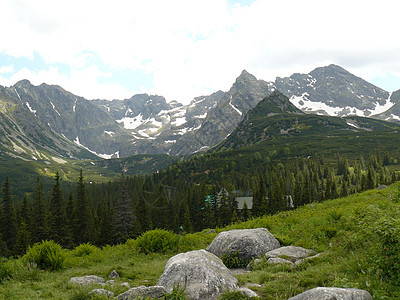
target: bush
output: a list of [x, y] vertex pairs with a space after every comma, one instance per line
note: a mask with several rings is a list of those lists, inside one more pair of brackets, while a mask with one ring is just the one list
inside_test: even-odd
[[225, 254], [221, 256], [221, 258], [224, 264], [227, 268], [243, 268], [247, 266], [249, 264], [250, 260], [247, 260], [240, 258], [240, 255], [238, 251], [234, 252], [236, 253], [229, 254]]
[[85, 243], [76, 247], [72, 252], [73, 255], [77, 257], [81, 257], [89, 255], [93, 253], [96, 253], [99, 249], [95, 246], [94, 246], [89, 243]]
[[378, 223], [374, 229], [378, 237], [378, 243], [371, 256], [371, 260], [374, 264], [377, 270], [376, 271], [384, 280], [393, 282], [396, 286], [400, 285], [400, 220], [391, 218], [382, 218]]
[[0, 261], [0, 283], [4, 280], [11, 277], [11, 272], [10, 270], [5, 263], [5, 261], [1, 260]]
[[42, 241], [41, 243], [37, 243], [28, 249], [27, 254], [22, 258], [28, 263], [33, 263], [37, 265], [40, 269], [49, 270], [58, 270], [64, 267], [65, 257], [66, 257], [64, 251], [59, 244], [55, 243], [52, 241]]
[[148, 231], [136, 239], [135, 244], [139, 251], [146, 254], [151, 253], [161, 253], [163, 254], [172, 252], [176, 252], [178, 245], [178, 236], [172, 232], [165, 230], [157, 229], [155, 230]]

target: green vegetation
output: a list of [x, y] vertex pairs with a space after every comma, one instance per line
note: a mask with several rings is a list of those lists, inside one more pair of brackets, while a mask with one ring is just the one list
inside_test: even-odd
[[[282, 245], [295, 245], [315, 250], [321, 255], [294, 268], [286, 265], [269, 265], [264, 261], [252, 265], [254, 271], [237, 276], [241, 285], [257, 284], [251, 287], [265, 299], [285, 299], [317, 286], [327, 286], [361, 288], [369, 291], [375, 299], [394, 299], [400, 297], [399, 279], [400, 275], [399, 260], [400, 225], [399, 184], [397, 183], [382, 190], [373, 190], [319, 203], [311, 203], [293, 210], [240, 222], [224, 228], [216, 228], [216, 234], [207, 234], [205, 230], [196, 234], [177, 235], [171, 232], [159, 230], [150, 231], [135, 239], [129, 240], [124, 244], [99, 248], [89, 244], [81, 245], [71, 250], [60, 250], [55, 243], [45, 242], [36, 245], [22, 258], [14, 258], [0, 261], [0, 299], [33, 299], [37, 298], [56, 299], [88, 299], [87, 294], [91, 289], [78, 287], [68, 284], [68, 280], [73, 276], [96, 275], [106, 278], [114, 268], [122, 277], [115, 282], [129, 282], [131, 286], [148, 285], [156, 284], [167, 260], [176, 253], [197, 249], [205, 248], [220, 231], [233, 229], [266, 227], [279, 239]], [[38, 251], [39, 248], [54, 249], [66, 256], [62, 268], [58, 269], [51, 267], [43, 271], [27, 257], [40, 256], [48, 251]], [[105, 287], [118, 295], [127, 289], [116, 284]], [[171, 299], [184, 299], [182, 293], [177, 290]], [[234, 296], [242, 299], [240, 295], [226, 294], [220, 299], [229, 299]], [[30, 254], [35, 249], [35, 255]]]

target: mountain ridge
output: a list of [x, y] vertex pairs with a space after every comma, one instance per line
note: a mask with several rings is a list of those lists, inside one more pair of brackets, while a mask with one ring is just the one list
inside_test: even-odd
[[22, 80], [10, 87], [1, 87], [0, 101], [1, 108], [5, 111], [16, 105], [23, 108], [24, 113], [20, 113], [18, 124], [27, 127], [27, 119], [32, 124], [40, 124], [41, 132], [53, 132], [60, 135], [76, 145], [102, 158], [125, 157], [136, 154], [154, 153], [159, 154], [184, 155], [206, 150], [221, 142], [232, 133], [242, 120], [248, 111], [254, 108], [265, 97], [278, 90], [288, 97], [291, 103], [304, 112], [343, 117], [353, 115], [373, 117], [377, 119], [400, 122], [400, 90], [389, 93], [352, 74], [339, 66], [332, 64], [328, 66], [317, 68], [307, 74], [296, 73], [286, 78], [277, 77], [273, 83], [259, 79], [244, 69], [227, 92], [219, 91], [207, 96], [195, 97], [189, 104], [184, 105], [175, 101], [167, 102], [165, 98], [157, 95], [137, 94], [128, 99], [120, 100], [89, 100], [75, 95], [56, 85], [48, 85], [44, 83], [38, 86], [33, 85], [27, 80]]

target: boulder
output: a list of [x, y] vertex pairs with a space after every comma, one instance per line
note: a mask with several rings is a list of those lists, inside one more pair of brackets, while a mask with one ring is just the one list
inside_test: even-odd
[[109, 298], [114, 298], [114, 293], [110, 291], [103, 289], [95, 289], [88, 293], [91, 295], [95, 295], [100, 296], [104, 295]]
[[284, 258], [292, 262], [317, 254], [312, 250], [294, 246], [285, 246], [287, 247], [283, 247], [275, 249], [266, 253], [265, 256], [267, 260], [270, 258], [275, 258], [279, 257]]
[[166, 296], [166, 291], [164, 287], [160, 286], [153, 286], [147, 287], [143, 286], [139, 286], [139, 287], [130, 288], [129, 290], [117, 296], [116, 299], [122, 300], [145, 299], [159, 299], [164, 298], [165, 294]]
[[72, 277], [69, 281], [69, 283], [76, 284], [84, 286], [92, 284], [104, 284], [105, 280], [102, 278], [98, 276], [94, 275], [86, 275], [88, 276], [76, 277]]
[[185, 292], [189, 299], [217, 299], [218, 295], [228, 290], [229, 291], [237, 290], [239, 288], [237, 280], [227, 267], [223, 264], [222, 260], [213, 254], [204, 250], [197, 250], [176, 255], [167, 262], [164, 272], [158, 281], [158, 285], [165, 287], [167, 292], [172, 292], [174, 287], [185, 288]]
[[371, 300], [373, 299], [370, 293], [364, 290], [347, 288], [322, 287], [318, 287], [304, 292], [303, 293], [290, 298], [289, 300]]
[[250, 259], [259, 257], [267, 252], [280, 247], [279, 241], [265, 228], [258, 228], [256, 229], [252, 229], [232, 230], [219, 233], [212, 242], [206, 249], [208, 251], [220, 257], [226, 254], [233, 254], [237, 252], [240, 258], [248, 262]]

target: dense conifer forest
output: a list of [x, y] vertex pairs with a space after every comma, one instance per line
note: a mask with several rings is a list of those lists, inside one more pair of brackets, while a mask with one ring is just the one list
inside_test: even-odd
[[[327, 158], [323, 156], [307, 157], [293, 157], [289, 159], [270, 159], [279, 157], [279, 153], [268, 156], [263, 155], [258, 152], [246, 155], [245, 159], [237, 160], [227, 155], [210, 154], [196, 157], [176, 163], [167, 169], [145, 176], [127, 176], [123, 171], [118, 181], [98, 184], [89, 184], [85, 182], [85, 172], [81, 170], [79, 179], [74, 185], [62, 183], [58, 173], [54, 176], [52, 186], [45, 188], [51, 191], [45, 195], [41, 177], [37, 177], [33, 192], [25, 195], [22, 199], [15, 199], [8, 177], [3, 183], [0, 216], [0, 256], [14, 256], [23, 255], [30, 245], [45, 240], [53, 240], [66, 248], [72, 248], [84, 242], [99, 246], [118, 244], [152, 229], [165, 229], [178, 233], [188, 233], [200, 231], [206, 228], [222, 227], [240, 220], [246, 221], [251, 218], [293, 209], [307, 204], [345, 196], [392, 183], [398, 179], [395, 169], [399, 160], [396, 155], [385, 152], [376, 151], [367, 158], [352, 159], [339, 155]], [[239, 211], [236, 196], [246, 195], [253, 197], [252, 210], [245, 206]]]

